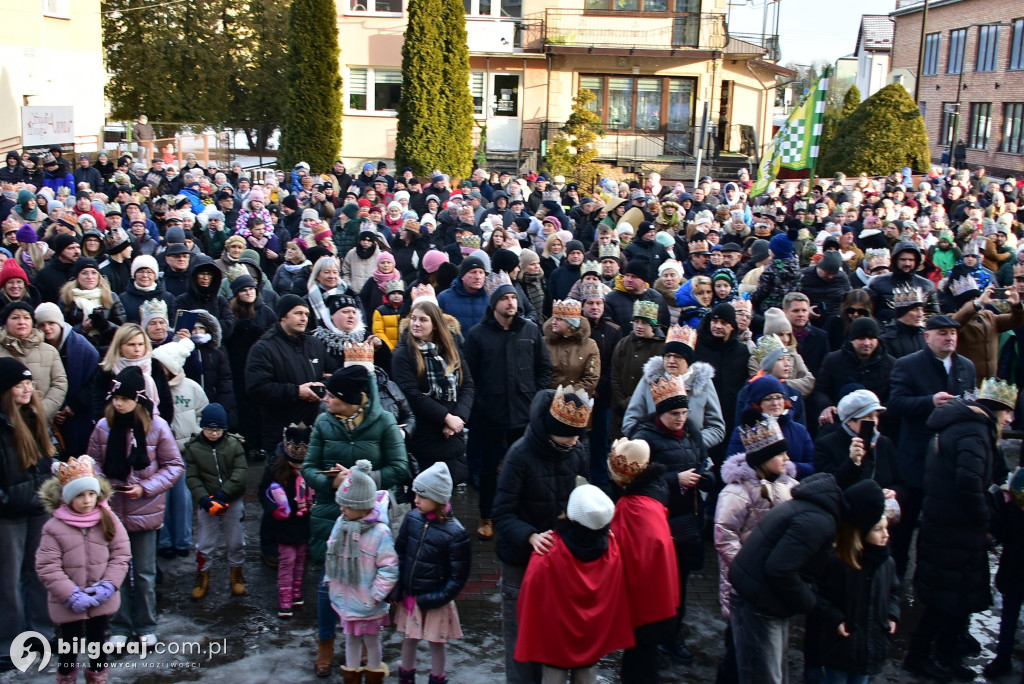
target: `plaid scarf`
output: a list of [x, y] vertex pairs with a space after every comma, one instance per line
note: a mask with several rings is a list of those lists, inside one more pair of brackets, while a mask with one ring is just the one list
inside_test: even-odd
[[439, 401], [457, 402], [457, 389], [458, 381], [455, 373], [448, 374], [446, 361], [438, 355], [436, 345], [429, 343], [421, 343], [418, 347], [423, 356], [429, 390], [428, 395]]
[[346, 418], [346, 417], [337, 416], [345, 428], [350, 432], [354, 432], [361, 422], [365, 411], [365, 404], [358, 408], [356, 412], [351, 416]]

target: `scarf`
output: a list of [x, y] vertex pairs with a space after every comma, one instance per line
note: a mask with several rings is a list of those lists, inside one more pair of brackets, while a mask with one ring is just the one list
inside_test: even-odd
[[890, 556], [890, 550], [888, 546], [880, 546], [868, 543], [864, 543], [861, 556], [861, 563], [863, 568], [866, 573], [871, 574], [887, 561]]
[[383, 273], [377, 269], [374, 269], [372, 277], [378, 287], [383, 291], [387, 283], [401, 278], [401, 274], [396, 269], [390, 273], [386, 274]]
[[134, 287], [141, 292], [154, 292], [157, 288], [157, 282], [150, 286], [141, 286], [133, 282]]
[[155, 415], [159, 415], [159, 411], [155, 408], [159, 401], [159, 396], [155, 382], [152, 376], [152, 358], [148, 354], [139, 359], [126, 359], [120, 356], [113, 364], [112, 371], [115, 376], [127, 367], [132, 366], [139, 367], [143, 374], [145, 385], [145, 391], [146, 395], [153, 407], [150, 411]]
[[803, 344], [807, 340], [809, 336], [809, 329], [805, 327], [805, 329], [799, 330], [794, 329], [792, 332], [794, 339], [797, 343], [798, 346]]
[[327, 544], [325, 564], [325, 576], [346, 585], [359, 581], [361, 573], [359, 565], [362, 554], [359, 544], [361, 535], [382, 519], [378, 507], [381, 503], [379, 499], [374, 508], [363, 519], [350, 521], [341, 516], [336, 521]]
[[305, 260], [298, 264], [285, 263], [281, 266], [288, 272], [291, 273], [295, 273], [299, 271], [307, 266], [311, 266], [311, 262], [309, 260]]
[[661, 431], [673, 437], [678, 440], [680, 440], [686, 436], [685, 424], [681, 430], [671, 430], [663, 423], [660, 416], [655, 421], [655, 426]]
[[227, 249], [224, 249], [221, 255], [221, 259], [225, 266], [229, 267], [239, 262], [238, 260], [231, 257]]
[[24, 264], [30, 269], [34, 269], [35, 267], [33, 259], [29, 251], [27, 250], [21, 250], [21, 258]]
[[308, 292], [308, 299], [311, 306], [322, 326], [331, 332], [337, 334], [341, 334], [341, 332], [333, 323], [330, 312], [324, 300], [324, 294], [330, 295], [340, 290], [343, 292], [348, 287], [341, 280], [339, 287], [326, 292], [322, 292], [322, 288], [318, 285], [314, 285]]
[[71, 292], [73, 300], [76, 306], [81, 309], [85, 317], [90, 316], [94, 309], [102, 306], [102, 289], [98, 288], [87, 289], [73, 288]]
[[457, 390], [458, 380], [455, 373], [447, 373], [447, 362], [438, 354], [436, 345], [431, 343], [420, 343], [418, 347], [423, 356], [426, 377], [429, 389], [428, 395], [439, 401], [452, 402], [457, 401]]
[[29, 222], [38, 221], [38, 209], [36, 208], [29, 210], [26, 209], [27, 203], [30, 199], [35, 199], [35, 197], [31, 191], [27, 190], [20, 190], [17, 199], [17, 205], [18, 213], [25, 221]]
[[[136, 421], [133, 413], [125, 414], [115, 413], [113, 423], [109, 427], [108, 441], [103, 470], [111, 480], [126, 481], [132, 471], [142, 471], [150, 465], [146, 442], [146, 434], [142, 429], [141, 423]], [[131, 434], [131, 441], [129, 446], [129, 430]]]
[[53, 516], [71, 526], [81, 529], [85, 529], [93, 527], [101, 521], [101, 506], [110, 512], [106, 501], [105, 500], [98, 503], [96, 507], [90, 512], [86, 514], [80, 514], [71, 509], [69, 505], [63, 504], [53, 512]]
[[373, 257], [377, 249], [377, 245], [375, 243], [369, 247], [363, 247], [357, 243], [356, 250], [357, 255], [359, 259], [363, 260], [367, 260]]
[[354, 432], [362, 422], [364, 417], [366, 403], [360, 406], [352, 416], [348, 417], [336, 416], [345, 428], [350, 432]]

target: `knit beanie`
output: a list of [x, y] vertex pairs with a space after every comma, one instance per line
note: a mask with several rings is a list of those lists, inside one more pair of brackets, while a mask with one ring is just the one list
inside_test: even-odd
[[34, 319], [37, 326], [42, 323], [55, 323], [63, 325], [65, 322], [64, 316], [56, 304], [49, 302], [45, 302], [38, 305], [34, 312]]
[[358, 405], [362, 402], [362, 395], [366, 390], [370, 372], [362, 365], [351, 365], [335, 372], [325, 383], [327, 391], [347, 404]]
[[641, 278], [646, 282], [650, 276], [651, 272], [651, 262], [645, 257], [638, 257], [630, 259], [624, 271], [624, 274]]
[[152, 270], [155, 276], [160, 273], [156, 259], [150, 255], [139, 255], [133, 259], [130, 272], [133, 279], [137, 271], [142, 268], [148, 268]]
[[95, 462], [89, 455], [83, 455], [77, 458], [71, 457], [65, 463], [54, 459], [51, 467], [61, 486], [61, 500], [66, 504], [70, 505], [71, 501], [80, 494], [87, 491], [92, 491], [96, 493], [97, 497], [101, 496], [102, 492], [100, 483], [95, 471]]
[[54, 254], [59, 256], [63, 251], [73, 244], [78, 244], [77, 236], [63, 233], [54, 237], [51, 243]]
[[76, 279], [83, 270], [90, 268], [99, 271], [99, 265], [95, 259], [90, 257], [81, 257], [72, 265], [72, 279]]
[[24, 224], [17, 230], [16, 238], [17, 242], [34, 243], [38, 242], [38, 233], [28, 224]]
[[23, 381], [32, 379], [32, 374], [28, 367], [16, 359], [9, 357], [0, 357], [0, 393], [8, 391], [16, 385]]
[[831, 250], [825, 252], [822, 257], [817, 266], [827, 273], [832, 274], [837, 274], [841, 270], [842, 262], [842, 258], [838, 251]]
[[601, 530], [609, 525], [614, 515], [615, 507], [611, 499], [600, 489], [594, 485], [584, 484], [574, 489], [569, 498], [567, 509], [567, 515], [568, 519], [589, 529], [596, 531]]
[[29, 279], [23, 268], [19, 265], [15, 259], [11, 258], [4, 262], [2, 267], [0, 267], [0, 289], [9, 280], [16, 278], [23, 280], [27, 286]]
[[781, 309], [775, 307], [771, 307], [765, 311], [764, 316], [763, 334], [767, 335], [785, 333], [792, 333], [792, 326]]
[[868, 534], [875, 525], [879, 523], [885, 510], [885, 497], [882, 488], [873, 480], [868, 479], [859, 481], [843, 491], [843, 497], [845, 513], [844, 521], [859, 530], [862, 536]]
[[574, 251], [578, 251], [585, 254], [585, 250], [586, 251], [582, 242], [574, 239], [567, 242], [565, 246], [565, 254], [568, 255]]
[[30, 303], [23, 301], [15, 301], [7, 304], [0, 312], [0, 326], [6, 325], [8, 319], [13, 312], [17, 310], [23, 310], [29, 313], [30, 316], [33, 315], [34, 311]]
[[130, 399], [134, 401], [141, 401], [150, 399], [145, 394], [145, 380], [142, 372], [140, 368], [136, 366], [127, 366], [117, 374], [114, 380], [113, 387], [107, 399], [116, 396]]
[[711, 315], [711, 319], [714, 320], [716, 319], [724, 321], [730, 324], [733, 328], [737, 327], [736, 315], [734, 307], [728, 303], [720, 303], [713, 308]]
[[293, 294], [286, 294], [279, 298], [275, 306], [275, 312], [279, 320], [284, 318], [290, 312], [297, 307], [302, 306], [308, 308], [308, 304], [300, 296]]
[[540, 258], [538, 254], [532, 250], [528, 249], [523, 249], [519, 256], [519, 264], [522, 269], [525, 270], [527, 266], [531, 265], [532, 263], [539, 262]]
[[878, 323], [874, 318], [868, 317], [859, 317], [850, 324], [848, 331], [848, 339], [853, 340], [868, 338], [878, 339], [880, 335], [880, 329]]
[[236, 295], [243, 289], [248, 287], [257, 288], [256, 282], [252, 277], [246, 274], [237, 277], [230, 283], [230, 287], [233, 294]]
[[785, 387], [779, 379], [771, 375], [764, 375], [748, 384], [748, 395], [750, 402], [758, 404], [767, 396], [773, 394], [780, 394], [786, 397], [788, 396]]
[[770, 256], [769, 251], [769, 242], [761, 239], [757, 239], [751, 244], [750, 251], [750, 259], [751, 263], [756, 264]]
[[449, 502], [452, 494], [453, 484], [452, 478], [447, 464], [442, 461], [438, 461], [416, 476], [411, 487], [416, 494], [443, 505]]
[[196, 348], [192, 340], [186, 338], [163, 344], [153, 350], [152, 357], [160, 363], [168, 372], [168, 376], [172, 378], [178, 375], [182, 370], [185, 362]]
[[377, 487], [375, 482], [370, 475], [372, 468], [371, 462], [365, 459], [359, 459], [338, 488], [335, 499], [338, 505], [358, 510], [372, 510], [375, 504]]
[[486, 272], [485, 263], [479, 257], [473, 256], [469, 256], [463, 260], [459, 266], [459, 277], [462, 278], [471, 270], [479, 268]]
[[769, 248], [774, 256], [781, 259], [788, 258], [793, 256], [793, 242], [786, 234], [780, 234], [771, 238], [769, 242]]
[[228, 419], [227, 412], [221, 404], [215, 402], [207, 405], [201, 412], [200, 423], [201, 428], [213, 428], [228, 429]]
[[422, 264], [424, 271], [428, 273], [435, 273], [441, 264], [449, 261], [449, 257], [447, 253], [437, 250], [429, 250], [423, 255]]
[[520, 265], [520, 257], [513, 251], [506, 249], [498, 249], [491, 258], [491, 264], [493, 272], [503, 271], [509, 274]]

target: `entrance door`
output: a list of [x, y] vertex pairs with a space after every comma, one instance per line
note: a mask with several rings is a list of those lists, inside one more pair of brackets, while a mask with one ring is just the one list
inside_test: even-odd
[[489, 103], [487, 127], [487, 150], [495, 152], [518, 152], [520, 145], [521, 130], [520, 99], [520, 73], [492, 73], [490, 77], [489, 90]]

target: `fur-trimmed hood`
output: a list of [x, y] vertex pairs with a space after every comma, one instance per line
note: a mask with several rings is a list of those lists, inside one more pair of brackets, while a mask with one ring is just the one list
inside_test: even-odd
[[[711, 385], [715, 372], [714, 367], [705, 362], [698, 361], [691, 364], [684, 378], [688, 394], [695, 395], [708, 391], [714, 391]], [[656, 356], [649, 359], [643, 366], [643, 379], [649, 384], [666, 376], [663, 356]]]
[[[742, 453], [732, 455], [724, 462], [721, 468], [722, 481], [726, 484], [739, 484], [746, 483], [755, 485], [759, 484], [760, 480], [754, 470], [746, 461], [746, 456]], [[786, 461], [785, 472], [779, 479], [787, 477], [795, 480], [797, 472], [794, 461]]]
[[[63, 503], [61, 496], [62, 489], [59, 479], [55, 476], [46, 481], [39, 489], [39, 497], [46, 511], [52, 513], [58, 509]], [[101, 491], [98, 501], [100, 502], [109, 500], [113, 493], [113, 489], [107, 480], [100, 474], [95, 475], [100, 484]]]
[[201, 325], [205, 326], [208, 332], [211, 336], [210, 346], [214, 349], [220, 348], [222, 340], [222, 333], [220, 323], [214, 316], [204, 309], [195, 310], [198, 315], [198, 321]]

